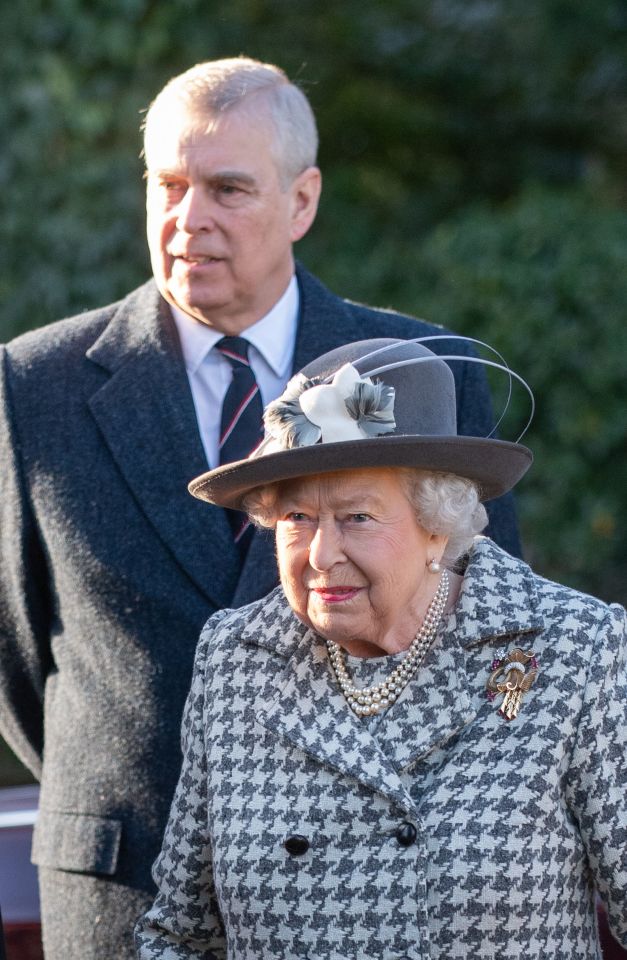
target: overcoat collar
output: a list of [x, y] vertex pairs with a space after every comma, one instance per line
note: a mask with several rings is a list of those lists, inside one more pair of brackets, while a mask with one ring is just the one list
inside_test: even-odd
[[[417, 813], [403, 781], [403, 771], [462, 730], [485, 704], [485, 685], [495, 648], [526, 642], [542, 628], [542, 622], [535, 612], [537, 606], [533, 575], [525, 564], [513, 558], [485, 538], [478, 538], [471, 554], [458, 603], [424, 663], [393, 709], [375, 721], [376, 728], [354, 716], [340, 691], [331, 670], [324, 641], [297, 621], [278, 590], [267, 601], [272, 609], [278, 603], [284, 610], [269, 640], [256, 620], [242, 633], [243, 642], [267, 647], [284, 660], [283, 669], [277, 669], [272, 700], [258, 719], [273, 735], [290, 741], [320, 763], [341, 771], [394, 801], [410, 815]], [[469, 669], [469, 653], [484, 645], [480, 668]]]
[[394, 800], [402, 810], [412, 813], [413, 804], [397, 772], [368, 730], [351, 712], [332, 675], [325, 644], [321, 638], [298, 622], [288, 607], [279, 588], [268, 600], [268, 605], [278, 604], [282, 612], [273, 632], [276, 642], [268, 644], [256, 623], [242, 633], [243, 642], [261, 645], [284, 658], [282, 667], [272, 658], [271, 667], [276, 669], [271, 686], [274, 691], [267, 708], [258, 712], [258, 721], [275, 737], [287, 740], [318, 762], [339, 771]]
[[[208, 469], [198, 430], [195, 412], [174, 321], [152, 280], [120, 302], [105, 330], [87, 352], [88, 358], [110, 374], [108, 381], [87, 402], [120, 472], [142, 510], [174, 558], [200, 590], [218, 608], [237, 607], [272, 590], [277, 581], [273, 537], [256, 532], [242, 570], [224, 511], [191, 498], [187, 490], [188, 481]], [[333, 347], [362, 337], [359, 327], [348, 307], [299, 265], [296, 272], [300, 295], [300, 312], [293, 372]]]
[[346, 301], [335, 295], [298, 263], [296, 271], [300, 297], [300, 316], [294, 356], [293, 373], [297, 372], [316, 358], [342, 345], [363, 339], [363, 330], [355, 312]]
[[486, 685], [495, 653], [519, 646], [527, 646], [544, 625], [536, 612], [538, 602], [534, 575], [526, 564], [511, 556], [485, 537], [477, 537], [466, 567], [459, 597], [440, 634], [418, 673], [393, 711], [383, 717], [380, 728], [381, 743], [391, 757], [397, 769], [405, 769], [454, 736], [482, 710], [492, 709], [486, 702]]
[[228, 606], [236, 588], [239, 574], [238, 556], [224, 511], [195, 500], [187, 492], [187, 482], [208, 468], [198, 430], [193, 402], [174, 324], [169, 310], [152, 280], [122, 301], [104, 331], [87, 352], [88, 358], [110, 373], [109, 379], [87, 401], [112, 456], [141, 509], [175, 559], [203, 594], [218, 607]]

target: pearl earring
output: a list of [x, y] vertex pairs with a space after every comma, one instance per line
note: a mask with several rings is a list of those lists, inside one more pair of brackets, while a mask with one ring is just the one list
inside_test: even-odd
[[440, 562], [436, 558], [432, 558], [427, 565], [430, 572], [434, 574], [440, 573], [442, 568]]

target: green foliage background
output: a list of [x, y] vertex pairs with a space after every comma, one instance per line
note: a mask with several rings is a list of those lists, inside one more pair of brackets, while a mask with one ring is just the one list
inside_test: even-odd
[[335, 4], [298, 0], [22, 0], [3, 9], [0, 187], [3, 205], [0, 274], [0, 339], [119, 297], [146, 278], [149, 270], [144, 238], [139, 125], [142, 110], [170, 76], [201, 60], [244, 53], [279, 63], [307, 92], [319, 117], [324, 193], [318, 220], [298, 251], [301, 259], [336, 291], [353, 298], [410, 311], [493, 343], [533, 386], [539, 408], [527, 441], [536, 453], [536, 465], [520, 487], [519, 506], [526, 551], [538, 571], [601, 596], [627, 602], [627, 555], [623, 525], [627, 511], [626, 416], [627, 404], [627, 192], [627, 8], [622, 0], [344, 0]]

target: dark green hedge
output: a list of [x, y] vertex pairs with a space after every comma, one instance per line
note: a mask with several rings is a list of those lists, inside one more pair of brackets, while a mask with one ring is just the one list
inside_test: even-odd
[[[548, 575], [605, 597], [627, 603], [627, 554], [625, 532], [627, 500], [627, 212], [608, 203], [591, 190], [553, 191], [535, 186], [496, 210], [485, 205], [476, 205], [442, 225], [418, 248], [401, 256], [408, 269], [413, 257], [417, 276], [410, 295], [430, 317], [496, 346], [533, 387], [537, 403], [536, 415], [525, 441], [532, 447], [537, 461], [521, 486], [520, 503], [525, 545], [533, 565]], [[517, 405], [520, 423], [525, 404]]]
[[143, 238], [139, 114], [168, 77], [198, 60], [243, 52], [279, 62], [306, 87], [320, 121], [325, 191], [319, 224], [303, 252], [311, 264], [341, 290], [377, 301], [389, 299], [394, 290], [356, 281], [363, 258], [389, 238], [414, 241], [477, 198], [500, 203], [516, 195], [530, 181], [559, 186], [584, 181], [610, 182], [623, 176], [627, 143], [626, 78], [627, 12], [621, 0], [437, 0], [349, 0], [327, 5], [311, 0], [24, 0], [4, 6], [0, 113], [3, 258], [0, 264], [0, 338], [119, 296], [147, 275], [148, 265]]

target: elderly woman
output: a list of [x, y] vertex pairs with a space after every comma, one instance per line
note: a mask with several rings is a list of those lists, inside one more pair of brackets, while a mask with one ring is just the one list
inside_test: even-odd
[[193, 494], [217, 505], [248, 509], [259, 524], [275, 530], [281, 586], [259, 603], [212, 617], [202, 635], [183, 725], [184, 763], [155, 876], [160, 894], [137, 928], [139, 957], [256, 960], [285, 957], [318, 960], [429, 958], [599, 958], [594, 890], [605, 900], [614, 936], [627, 945], [627, 700], [625, 611], [542, 579], [478, 533], [487, 522], [481, 500], [506, 492], [528, 468], [532, 455], [519, 444], [456, 435], [454, 386], [448, 365], [416, 343], [373, 341], [333, 351], [296, 379], [266, 413], [268, 437], [255, 456], [208, 473], [191, 484]]

